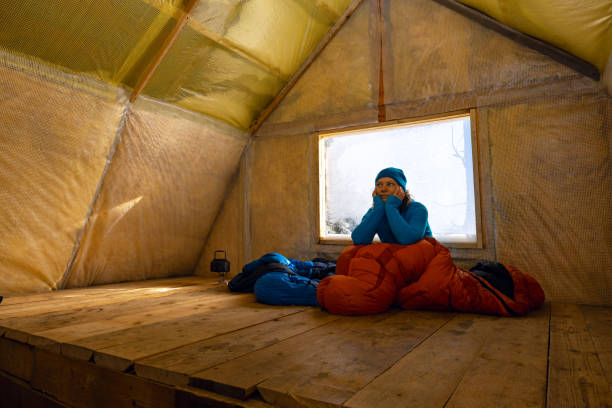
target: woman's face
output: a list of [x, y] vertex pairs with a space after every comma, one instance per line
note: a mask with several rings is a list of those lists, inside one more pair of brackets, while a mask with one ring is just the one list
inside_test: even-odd
[[382, 177], [376, 181], [375, 190], [375, 194], [382, 197], [381, 198], [384, 203], [388, 196], [394, 193], [398, 186], [397, 182], [393, 178], [387, 177]]

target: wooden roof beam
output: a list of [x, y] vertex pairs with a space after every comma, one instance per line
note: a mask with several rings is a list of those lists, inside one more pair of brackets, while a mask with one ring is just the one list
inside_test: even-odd
[[189, 0], [189, 2], [186, 6], [183, 14], [179, 19], [166, 39], [158, 51], [154, 59], [149, 64], [144, 72], [140, 77], [130, 97], [130, 102], [133, 103], [137, 98], [148, 82], [166, 54], [178, 36], [178, 35], [186, 23], [191, 12], [195, 7], [199, 0]]

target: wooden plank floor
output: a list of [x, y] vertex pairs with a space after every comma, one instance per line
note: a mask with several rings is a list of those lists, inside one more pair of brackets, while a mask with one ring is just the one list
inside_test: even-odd
[[5, 298], [0, 305], [0, 407], [123, 407], [272, 407], [436, 407], [612, 407], [612, 308], [552, 303], [524, 318], [505, 318], [461, 313], [392, 310], [375, 316], [351, 317], [332, 315], [312, 307], [273, 307], [257, 303], [252, 294], [233, 294], [214, 279], [185, 277], [59, 291], [45, 294]]

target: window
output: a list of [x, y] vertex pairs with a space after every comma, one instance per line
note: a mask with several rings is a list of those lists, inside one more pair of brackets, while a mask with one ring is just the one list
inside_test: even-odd
[[371, 205], [375, 177], [380, 169], [393, 166], [403, 169], [407, 178], [407, 187], [413, 199], [424, 204], [429, 210], [429, 222], [435, 238], [449, 245], [472, 247], [481, 247], [477, 219], [478, 210], [475, 195], [471, 123], [469, 113], [424, 121], [404, 123], [319, 135], [319, 159], [320, 173], [319, 190], [320, 238], [322, 242], [349, 241], [351, 232]]

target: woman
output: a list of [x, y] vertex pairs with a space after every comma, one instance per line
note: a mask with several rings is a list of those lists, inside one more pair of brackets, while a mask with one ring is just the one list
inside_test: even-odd
[[372, 194], [374, 204], [364, 216], [360, 224], [354, 230], [351, 236], [355, 245], [366, 245], [371, 243], [377, 232], [382, 242], [406, 245], [413, 244], [426, 237], [431, 237], [432, 233], [428, 221], [428, 212], [424, 205], [411, 199], [410, 195], [406, 190], [406, 177], [401, 169], [391, 167], [380, 170], [375, 180], [375, 188]]

